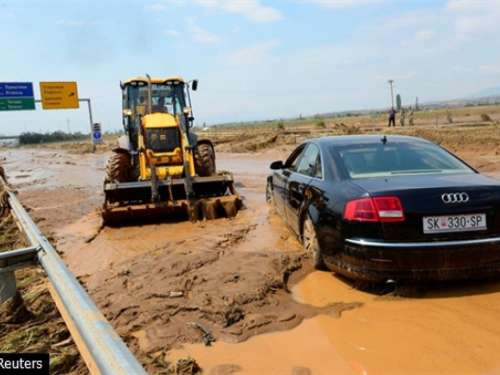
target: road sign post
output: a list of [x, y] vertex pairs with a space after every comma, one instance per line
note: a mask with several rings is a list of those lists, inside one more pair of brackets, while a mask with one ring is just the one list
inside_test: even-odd
[[33, 90], [33, 86], [31, 82], [22, 82], [6, 83], [0, 83], [0, 111], [35, 110], [35, 102]]
[[92, 127], [92, 144], [94, 145], [98, 145], [102, 144], [102, 139], [101, 124], [99, 123], [94, 123]]
[[70, 109], [79, 108], [79, 102], [76, 82], [40, 82], [40, 90], [42, 105], [43, 109]]

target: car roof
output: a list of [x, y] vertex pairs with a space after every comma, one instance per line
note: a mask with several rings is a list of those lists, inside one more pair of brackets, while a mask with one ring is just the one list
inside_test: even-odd
[[321, 146], [327, 146], [334, 145], [341, 146], [359, 144], [369, 144], [381, 142], [385, 137], [386, 141], [386, 144], [390, 144], [391, 142], [404, 143], [433, 143], [423, 138], [409, 136], [397, 135], [391, 135], [373, 134], [371, 135], [343, 135], [331, 136], [316, 138], [308, 139], [303, 143], [312, 142], [316, 143]]

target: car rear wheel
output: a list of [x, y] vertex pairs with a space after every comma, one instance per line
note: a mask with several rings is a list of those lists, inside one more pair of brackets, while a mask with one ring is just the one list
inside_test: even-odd
[[316, 232], [312, 220], [308, 214], [303, 225], [303, 230], [302, 234], [303, 246], [309, 257], [314, 268], [318, 270], [324, 269], [324, 264], [319, 245]]

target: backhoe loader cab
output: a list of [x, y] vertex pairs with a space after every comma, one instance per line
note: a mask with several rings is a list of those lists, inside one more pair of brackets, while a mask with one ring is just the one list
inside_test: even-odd
[[[232, 173], [224, 171], [216, 173], [215, 155], [212, 143], [206, 139], [200, 139], [190, 131], [193, 121], [188, 84], [178, 77], [159, 79], [147, 78], [131, 78], [121, 84], [123, 103], [122, 113], [123, 117], [124, 135], [120, 137], [107, 166], [104, 184], [105, 201], [102, 212], [104, 221], [109, 224], [122, 221], [139, 219], [144, 220], [184, 216], [193, 220], [235, 216], [243, 204], [234, 187]], [[197, 86], [196, 80], [191, 82], [193, 91]]]
[[[136, 120], [137, 116], [143, 116], [154, 113], [167, 113], [171, 114], [175, 117], [184, 117], [184, 124], [189, 125], [184, 131], [188, 133], [193, 120], [190, 103], [187, 102], [189, 86], [181, 78], [159, 79], [153, 79], [150, 83], [147, 79], [141, 78], [133, 78], [125, 81], [121, 85], [123, 96], [123, 123], [126, 135], [129, 135], [130, 142], [138, 141], [136, 132], [137, 130]], [[195, 90], [197, 86], [197, 81], [193, 81], [193, 89]], [[162, 105], [163, 109], [160, 109], [160, 101], [163, 101]]]

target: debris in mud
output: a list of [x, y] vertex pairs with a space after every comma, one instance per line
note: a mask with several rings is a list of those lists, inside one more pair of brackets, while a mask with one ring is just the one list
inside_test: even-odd
[[235, 308], [233, 307], [225, 313], [226, 322], [224, 323], [223, 328], [227, 328], [243, 319], [244, 315], [243, 310], [239, 308]]
[[292, 375], [312, 375], [312, 373], [309, 368], [303, 367], [297, 367], [293, 369]]
[[209, 331], [197, 323], [191, 322], [192, 323], [187, 323], [187, 325], [197, 329], [201, 330], [203, 333], [202, 337], [206, 346], [211, 346], [211, 343], [216, 341], [215, 339]]
[[167, 374], [172, 375], [202, 375], [202, 369], [193, 358], [188, 357], [187, 359], [179, 359], [176, 365], [171, 369], [167, 370]]
[[183, 295], [185, 294], [181, 291], [182, 292], [171, 291], [169, 294], [169, 298], [177, 298], [185, 296]]
[[242, 371], [242, 369], [239, 365], [231, 364], [223, 364], [213, 367], [208, 375], [230, 375], [235, 374], [241, 371]]

